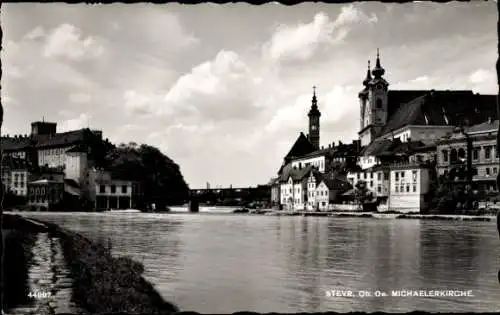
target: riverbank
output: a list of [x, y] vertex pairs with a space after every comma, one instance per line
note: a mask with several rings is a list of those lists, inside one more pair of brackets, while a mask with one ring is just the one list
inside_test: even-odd
[[[6, 241], [10, 238], [9, 245], [11, 250], [9, 261], [21, 255], [12, 253], [24, 252], [21, 261], [17, 262], [19, 270], [15, 271], [12, 266], [6, 264], [5, 275], [13, 272], [12, 276], [15, 280], [25, 283], [22, 296], [27, 296], [33, 287], [25, 284], [30, 280], [29, 263], [30, 259], [44, 262], [45, 258], [37, 256], [47, 256], [42, 253], [33, 251], [35, 241], [42, 234], [41, 242], [51, 244], [40, 244], [39, 248], [44, 248], [57, 254], [57, 245], [59, 248], [61, 261], [48, 270], [38, 270], [51, 264], [39, 264], [37, 270], [44, 276], [43, 280], [33, 284], [35, 289], [44, 283], [49, 286], [43, 291], [50, 292], [54, 289], [50, 278], [60, 282], [55, 271], [67, 269], [66, 275], [70, 281], [61, 281], [71, 285], [70, 297], [67, 290], [65, 297], [75, 303], [67, 312], [73, 313], [77, 307], [91, 314], [100, 313], [115, 313], [119, 312], [134, 313], [163, 314], [178, 312], [177, 307], [165, 301], [156, 291], [153, 286], [142, 277], [143, 265], [125, 257], [115, 258], [111, 256], [110, 250], [99, 244], [92, 242], [81, 235], [60, 227], [51, 223], [38, 220], [27, 219], [18, 215], [4, 214], [4, 220], [2, 229], [6, 232]], [[57, 308], [57, 295], [51, 301], [45, 299], [49, 313], [61, 313]], [[25, 315], [32, 312], [28, 308], [33, 305], [24, 301], [15, 301], [10, 304], [9, 308], [27, 305]], [[11, 235], [18, 235], [14, 239]]]
[[270, 210], [266, 211], [261, 211], [257, 213], [248, 212], [253, 215], [262, 214], [272, 216], [302, 216], [325, 217], [358, 217], [378, 219], [408, 219], [431, 220], [446, 220], [469, 221], [484, 221], [488, 222], [496, 219], [496, 216], [464, 215], [445, 215], [406, 213], [390, 212], [386, 213], [382, 212], [325, 212], [303, 211], [275, 211]]

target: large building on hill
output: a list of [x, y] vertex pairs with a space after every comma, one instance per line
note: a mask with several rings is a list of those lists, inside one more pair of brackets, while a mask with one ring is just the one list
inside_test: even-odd
[[[101, 157], [103, 148], [102, 131], [87, 128], [65, 132], [57, 132], [57, 124], [52, 122], [38, 121], [31, 124], [31, 134], [22, 136], [2, 136], [1, 141], [1, 147], [4, 158], [2, 162], [2, 182], [5, 188], [15, 194], [27, 197], [28, 203], [36, 208], [50, 209], [44, 202], [51, 202], [51, 197], [47, 196], [46, 200], [41, 197], [40, 193], [53, 184], [58, 187], [64, 187], [64, 194], [75, 199], [85, 198], [95, 202], [97, 192], [99, 188], [92, 178], [92, 171], [96, 165], [97, 159]], [[122, 202], [121, 206], [129, 206], [133, 202]], [[30, 182], [34, 182], [33, 187], [28, 189]], [[115, 185], [110, 179], [110, 185]], [[57, 198], [58, 203], [63, 198]], [[119, 183], [121, 188], [124, 183]]]
[[[334, 142], [325, 147], [320, 146], [320, 114], [315, 90], [313, 94], [312, 103], [308, 113], [309, 131], [307, 135], [301, 132], [284, 159], [277, 178], [273, 180], [273, 199], [286, 209], [304, 209], [310, 207], [316, 200], [312, 185], [308, 184], [308, 179], [323, 177], [347, 182], [347, 187], [355, 187], [360, 180], [366, 181], [369, 190], [390, 208], [402, 211], [418, 211], [426, 207], [425, 196], [429, 190], [429, 182], [434, 170], [430, 166], [435, 161], [438, 166], [438, 173], [442, 174], [449, 169], [450, 154], [463, 155], [465, 137], [450, 136], [459, 127], [474, 138], [473, 160], [480, 163], [475, 181], [483, 183], [487, 189], [492, 189], [492, 180], [498, 170], [495, 164], [498, 160], [494, 142], [498, 121], [494, 121], [496, 117], [496, 95], [481, 95], [468, 90], [455, 91], [447, 90], [389, 90], [389, 82], [384, 78], [385, 70], [382, 66], [380, 55], [377, 50], [375, 67], [371, 70], [369, 61], [363, 88], [358, 94], [360, 109], [360, 127], [357, 140], [351, 144], [336, 146]], [[328, 198], [329, 203], [341, 201]], [[313, 208], [326, 209], [315, 204]], [[327, 201], [323, 197], [321, 204]], [[458, 146], [463, 147], [460, 153]]]

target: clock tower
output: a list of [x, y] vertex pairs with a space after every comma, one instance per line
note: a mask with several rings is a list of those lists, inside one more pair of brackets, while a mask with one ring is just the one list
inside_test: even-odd
[[316, 87], [313, 87], [313, 91], [312, 104], [310, 110], [308, 114], [309, 120], [309, 140], [318, 151], [320, 144], [320, 118], [321, 114], [318, 108], [316, 95], [315, 92]]
[[367, 145], [373, 141], [385, 125], [387, 123], [388, 113], [388, 88], [389, 84], [383, 77], [385, 70], [381, 65], [379, 53], [377, 48], [377, 56], [375, 68], [371, 72], [373, 78], [368, 74], [364, 82], [365, 88], [359, 95], [361, 108], [361, 129], [359, 133], [362, 147], [363, 146]]

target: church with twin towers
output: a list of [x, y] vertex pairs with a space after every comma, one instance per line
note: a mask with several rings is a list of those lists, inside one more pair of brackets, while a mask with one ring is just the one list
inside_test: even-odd
[[[422, 150], [427, 150], [426, 156], [437, 160], [439, 176], [445, 173], [452, 167], [451, 163], [463, 142], [442, 144], [444, 140], [454, 134], [459, 130], [492, 129], [497, 118], [496, 107], [496, 95], [482, 95], [471, 90], [391, 90], [378, 48], [373, 68], [369, 60], [366, 74], [360, 74], [360, 91], [356, 94], [359, 104], [359, 122], [358, 139], [349, 144], [330, 142], [325, 144], [321, 140], [321, 113], [315, 86], [310, 106], [307, 111], [308, 133], [301, 132], [284, 158], [277, 177], [271, 181], [273, 203], [287, 208], [300, 209], [306, 207], [329, 209], [332, 203], [343, 202], [338, 200], [339, 194], [344, 197], [361, 178], [367, 181], [369, 189], [374, 191], [378, 198], [389, 198], [394, 206], [421, 208], [427, 185], [428, 170], [417, 168], [407, 172], [421, 174], [422, 183], [411, 186], [398, 186], [388, 178], [403, 176], [397, 165], [413, 159], [421, 159]], [[474, 156], [491, 155], [487, 153], [495, 149], [493, 144], [479, 145], [474, 150]], [[490, 173], [498, 169], [492, 166], [488, 165], [478, 171], [483, 172], [486, 182]]]
[[[362, 82], [362, 89], [357, 95], [360, 110], [358, 139], [360, 147], [366, 147], [380, 140], [397, 138], [404, 142], [411, 140], [421, 140], [425, 142], [432, 142], [446, 134], [452, 127], [478, 124], [496, 116], [496, 95], [482, 95], [469, 90], [389, 90], [390, 85], [384, 76], [387, 72], [382, 65], [381, 57], [378, 48], [374, 65], [371, 69], [369, 60], [367, 71]], [[322, 149], [320, 139], [321, 131], [321, 114], [316, 93], [316, 87], [313, 87], [313, 94], [310, 108], [307, 114], [308, 122], [308, 131], [306, 135], [301, 133], [285, 158], [287, 160]]]

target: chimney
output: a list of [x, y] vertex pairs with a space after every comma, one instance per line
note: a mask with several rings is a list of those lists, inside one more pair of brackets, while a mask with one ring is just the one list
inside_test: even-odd
[[331, 149], [331, 144], [330, 145], [329, 143], [328, 148]]
[[332, 142], [331, 146], [332, 144], [332, 148], [335, 148], [335, 142]]
[[324, 146], [321, 146], [321, 150], [325, 149], [324, 148]]

